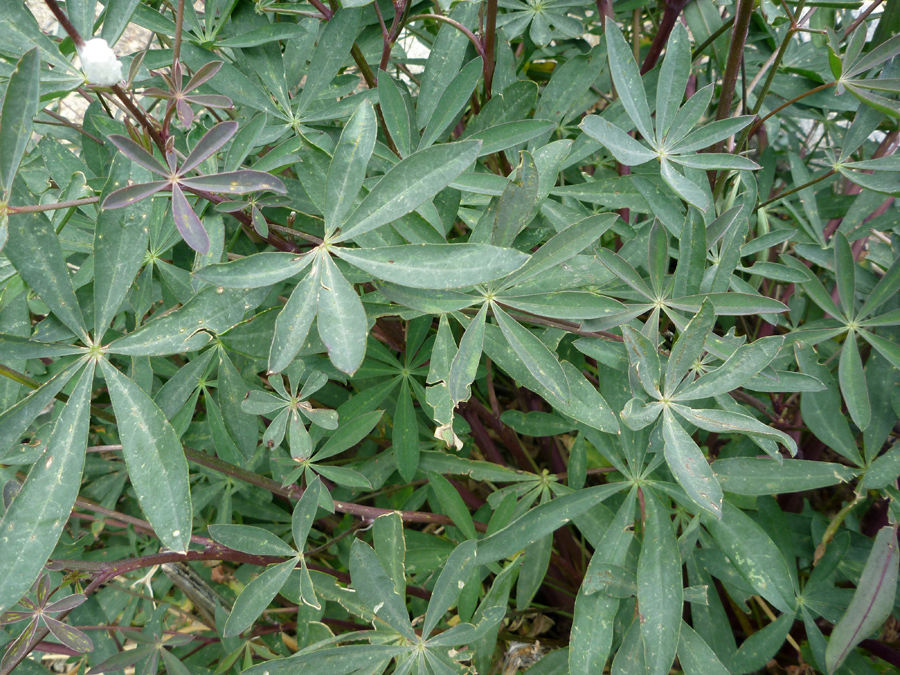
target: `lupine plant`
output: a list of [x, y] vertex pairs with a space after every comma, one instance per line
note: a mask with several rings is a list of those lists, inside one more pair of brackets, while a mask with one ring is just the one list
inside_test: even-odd
[[[10, 0], [0, 13], [0, 674], [49, 672], [129, 672], [360, 675], [576, 675], [801, 673], [877, 674], [900, 670], [897, 531], [900, 520], [900, 196], [900, 2], [894, 0], [588, 2], [579, 0], [206, 0]], [[43, 31], [32, 12], [47, 9], [56, 22]]]

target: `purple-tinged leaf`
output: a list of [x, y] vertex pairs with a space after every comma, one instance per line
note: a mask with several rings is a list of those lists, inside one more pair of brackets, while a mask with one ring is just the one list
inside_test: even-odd
[[170, 136], [166, 139], [165, 146], [165, 157], [167, 165], [171, 174], [175, 174], [177, 167], [177, 156], [175, 152], [174, 141], [174, 136]]
[[186, 93], [205, 83], [215, 76], [223, 64], [223, 61], [215, 61], [206, 64], [197, 70], [194, 75], [182, 91]]
[[80, 605], [87, 600], [87, 596], [80, 594], [72, 594], [52, 603], [45, 608], [45, 613], [68, 611]]
[[173, 68], [174, 81], [172, 85], [170, 85], [172, 89], [177, 90], [181, 90], [183, 82], [183, 71], [180, 61], [175, 61]]
[[243, 194], [251, 192], [269, 190], [282, 193], [286, 193], [286, 188], [280, 179], [262, 171], [245, 169], [232, 172], [194, 177], [184, 178], [179, 181], [182, 186], [219, 193], [232, 194]]
[[856, 591], [846, 611], [835, 627], [828, 642], [825, 658], [828, 675], [835, 672], [855, 646], [883, 624], [890, 616], [896, 591], [900, 564], [897, 542], [897, 525], [879, 530], [862, 574]]
[[182, 99], [178, 99], [175, 104], [175, 105], [179, 120], [186, 129], [192, 126], [194, 119], [194, 114], [189, 103]]
[[29, 619], [33, 616], [33, 612], [19, 611], [10, 611], [0, 615], [0, 626], [12, 624]]
[[241, 211], [250, 205], [249, 201], [238, 200], [236, 201], [232, 201], [222, 202], [215, 205], [215, 211], [222, 213], [235, 213]]
[[137, 184], [116, 190], [107, 196], [103, 203], [102, 208], [107, 209], [117, 209], [132, 205], [139, 201], [167, 188], [170, 182], [166, 181], [152, 181], [154, 182]]
[[[158, 652], [155, 646], [147, 646], [115, 653], [100, 663], [91, 667], [91, 673], [102, 673], [110, 671], [120, 671], [133, 665], [143, 659], [147, 659], [142, 672], [156, 672], [157, 667], [153, 662], [158, 660]], [[132, 640], [139, 643], [143, 642], [141, 633], [135, 632], [127, 637]]]
[[109, 136], [108, 139], [114, 145], [124, 154], [138, 164], [152, 172], [166, 177], [169, 173], [162, 164], [140, 145], [128, 137], [114, 134]]
[[148, 97], [166, 99], [173, 99], [177, 97], [169, 91], [154, 87], [150, 87], [143, 91], [143, 95]]
[[262, 237], [268, 237], [268, 226], [265, 218], [258, 208], [254, 206], [251, 210], [251, 218], [254, 229]]
[[231, 109], [233, 106], [233, 101], [226, 96], [214, 95], [197, 94], [185, 96], [185, 100], [192, 103], [206, 107], [226, 109]]
[[0, 662], [0, 670], [6, 671], [6, 667], [11, 663], [17, 663], [27, 655], [31, 641], [36, 631], [37, 625], [37, 621], [33, 620], [18, 637], [13, 640], [7, 647], [3, 658]]
[[189, 204], [180, 187], [176, 183], [172, 189], [172, 208], [175, 225], [186, 243], [193, 249], [202, 254], [206, 254], [209, 250], [210, 243], [208, 235], [199, 218]]
[[46, 604], [50, 594], [50, 584], [49, 575], [45, 574], [41, 574], [35, 582], [34, 587], [36, 595], [37, 606], [44, 607]]
[[37, 606], [32, 600], [27, 597], [22, 597], [18, 603], [33, 613], [37, 611]]
[[45, 616], [43, 620], [50, 631], [62, 644], [79, 653], [85, 653], [93, 650], [93, 644], [89, 637], [81, 631], [65, 624], [55, 619]]
[[185, 160], [180, 170], [182, 174], [192, 170], [226, 144], [229, 139], [235, 134], [238, 128], [238, 123], [233, 121], [228, 121], [216, 125], [209, 130], [200, 140]]

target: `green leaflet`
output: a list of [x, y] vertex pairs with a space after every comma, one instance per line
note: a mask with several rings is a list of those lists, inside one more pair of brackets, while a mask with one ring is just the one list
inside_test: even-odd
[[356, 539], [351, 550], [350, 569], [355, 588], [361, 600], [388, 626], [410, 640], [416, 640], [409, 618], [404, 599], [394, 591], [393, 583], [372, 548], [368, 544]]
[[209, 525], [210, 536], [219, 543], [232, 549], [256, 555], [290, 556], [296, 553], [293, 548], [271, 533], [261, 528], [245, 525], [223, 524]]
[[732, 562], [744, 578], [759, 594], [782, 612], [793, 612], [795, 605], [793, 585], [783, 556], [774, 543], [759, 525], [739, 509], [726, 501], [723, 505], [723, 517], [719, 520], [704, 516], [704, 523], [717, 543]]
[[576, 600], [568, 663], [572, 675], [588, 675], [604, 668], [612, 646], [614, 631], [614, 619], [620, 603], [619, 599], [600, 593], [588, 594], [587, 579], [597, 565], [610, 564], [620, 566], [624, 563], [629, 547], [634, 537], [630, 529], [633, 523], [637, 492], [631, 491], [607, 529], [600, 544], [592, 556], [585, 582], [579, 590]]
[[76, 369], [70, 366], [64, 369], [54, 377], [0, 414], [0, 456], [6, 455], [21, 438], [31, 424], [38, 416], [54, 399], [75, 373]]
[[723, 494], [720, 486], [703, 453], [691, 437], [675, 419], [671, 412], [665, 411], [663, 418], [663, 435], [665, 443], [665, 455], [668, 466], [679, 483], [696, 503], [717, 518], [721, 518]]
[[[66, 264], [65, 256], [52, 224], [43, 212], [12, 214], [8, 217], [9, 229], [9, 239], [3, 251], [28, 286], [38, 294], [58, 319], [64, 324], [86, 344], [90, 342], [82, 314]], [[33, 198], [22, 179], [18, 177], [13, 183], [9, 201], [19, 205], [34, 205]]]
[[83, 369], [67, 404], [55, 422], [44, 451], [33, 465], [19, 492], [0, 521], [0, 563], [5, 571], [0, 584], [0, 613], [10, 609], [29, 589], [42, 570], [60, 536], [75, 502], [80, 487], [88, 436], [90, 395], [94, 373], [94, 362], [89, 362]]
[[477, 559], [480, 565], [506, 558], [566, 524], [572, 519], [624, 488], [625, 484], [614, 484], [588, 488], [560, 497], [534, 508], [499, 531], [479, 541]]
[[521, 267], [528, 258], [525, 254], [512, 249], [482, 244], [416, 244], [381, 248], [335, 248], [334, 252], [338, 257], [386, 282], [412, 288], [444, 290], [468, 287], [503, 277]]
[[298, 283], [276, 320], [268, 361], [268, 369], [273, 372], [281, 372], [290, 364], [306, 340], [313, 321], [318, 311], [319, 291], [321, 284], [321, 264], [317, 261], [308, 275]]
[[344, 64], [356, 37], [360, 16], [359, 9], [352, 8], [338, 11], [326, 25], [310, 63], [309, 74], [296, 105], [296, 113], [299, 114], [306, 110], [328, 85]]
[[314, 254], [299, 255], [277, 252], [267, 252], [253, 255], [226, 263], [208, 265], [193, 273], [195, 277], [208, 283], [227, 288], [247, 289], [264, 287], [273, 285], [300, 273], [315, 259]]
[[234, 637], [249, 628], [275, 597], [287, 580], [297, 563], [296, 559], [292, 558], [288, 561], [271, 566], [246, 586], [238, 597], [226, 623], [223, 634], [227, 637]]
[[476, 553], [476, 544], [475, 540], [469, 540], [456, 547], [447, 560], [435, 585], [422, 626], [423, 637], [427, 638], [445, 613], [456, 601], [461, 591], [461, 583], [468, 579], [475, 563]]
[[424, 129], [421, 139], [418, 144], [417, 150], [422, 150], [431, 146], [446, 135], [466, 104], [480, 79], [483, 68], [483, 60], [479, 57], [471, 61], [463, 67], [459, 73], [454, 76], [442, 93], [434, 113]]
[[[437, 109], [440, 98], [452, 79], [456, 76], [463, 62], [469, 43], [465, 35], [452, 26], [442, 24], [427, 61], [424, 76], [421, 83], [416, 109], [418, 129], [425, 128]], [[449, 14], [450, 18], [470, 28], [473, 26], [478, 15], [478, 7], [472, 4], [460, 3]]]
[[666, 675], [674, 660], [678, 645], [683, 601], [681, 563], [674, 531], [668, 512], [651, 491], [645, 491], [644, 496], [646, 508], [646, 526], [637, 569], [637, 596], [640, 609], [640, 633], [647, 673], [651, 675]]
[[468, 400], [470, 394], [469, 388], [475, 377], [483, 346], [488, 303], [484, 303], [474, 319], [467, 326], [459, 345], [459, 349], [452, 360], [447, 384], [451, 398], [454, 404], [458, 402]]
[[556, 356], [536, 337], [528, 330], [515, 321], [495, 303], [491, 303], [493, 312], [504, 337], [534, 377], [558, 400], [564, 404], [568, 402], [570, 394], [569, 386], [565, 373]]
[[322, 341], [328, 349], [329, 357], [336, 368], [348, 374], [354, 373], [361, 365], [365, 352], [368, 324], [363, 306], [356, 292], [328, 256], [322, 256], [322, 269], [318, 284], [318, 330]]
[[[151, 200], [143, 200], [135, 204], [118, 210], [100, 209], [94, 236], [95, 271], [94, 276], [94, 340], [100, 340], [120, 307], [142, 264], [149, 240], [149, 229], [151, 209]], [[137, 182], [145, 180], [149, 173], [135, 166], [123, 155], [117, 155], [113, 162], [103, 196], [127, 184], [133, 176]]]
[[446, 187], [466, 169], [477, 157], [481, 144], [477, 141], [464, 141], [431, 147], [417, 152], [402, 160], [391, 168], [364, 199], [343, 225], [340, 233], [332, 239], [335, 243], [353, 239], [403, 216], [412, 211]]
[[610, 71], [622, 104], [631, 120], [643, 137], [649, 139], [653, 137], [652, 122], [644, 88], [638, 68], [631, 51], [616, 23], [611, 23], [609, 32], [607, 36], [607, 44]]
[[159, 408], [134, 381], [124, 376], [104, 359], [100, 368], [106, 379], [130, 478], [142, 509], [162, 542], [174, 551], [186, 551], [190, 540], [192, 513], [187, 461], [176, 433]]
[[415, 113], [412, 100], [409, 93], [404, 84], [398, 82], [384, 71], [379, 69], [378, 76], [378, 89], [381, 108], [389, 134], [403, 157], [408, 156], [412, 151], [414, 140], [418, 138], [418, 130], [416, 126]]
[[856, 591], [846, 611], [832, 632], [825, 655], [826, 666], [829, 674], [834, 673], [847, 657], [851, 649], [885, 621], [890, 614], [897, 585], [900, 556], [897, 549], [897, 526], [887, 526], [880, 529], [868, 558]]
[[379, 516], [373, 524], [373, 539], [375, 551], [378, 558], [393, 584], [394, 594], [404, 598], [406, 591], [405, 561], [406, 551], [406, 543], [403, 531], [403, 522], [399, 514], [395, 512]]
[[779, 463], [766, 458], [736, 457], [714, 461], [711, 468], [725, 491], [737, 494], [753, 495], [778, 494], [816, 489], [851, 481], [859, 472], [839, 464], [786, 459]]
[[730, 672], [721, 662], [709, 646], [698, 633], [686, 623], [682, 621], [679, 637], [677, 656], [685, 672], [691, 675], [726, 675]]
[[[8, 81], [0, 115], [0, 183], [0, 188], [5, 198], [10, 191], [28, 142], [31, 137], [34, 116], [38, 113], [40, 75], [40, 56], [37, 48], [33, 48], [24, 54], [17, 64]], [[0, 249], [2, 249], [2, 240], [0, 240]]]
[[220, 287], [208, 286], [197, 293], [187, 304], [175, 311], [150, 321], [137, 330], [109, 343], [108, 352], [128, 356], [162, 356], [199, 350], [209, 342], [212, 334], [222, 333], [241, 321], [245, 314], [258, 306], [265, 296], [266, 290], [231, 290]]
[[326, 231], [331, 232], [340, 226], [352, 207], [366, 174], [366, 168], [375, 146], [376, 134], [375, 110], [367, 99], [357, 109], [346, 124], [334, 151], [326, 180], [325, 213]]

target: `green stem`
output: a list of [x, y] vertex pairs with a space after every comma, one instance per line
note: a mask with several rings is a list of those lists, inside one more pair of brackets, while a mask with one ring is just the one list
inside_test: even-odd
[[691, 61], [696, 61], [708, 47], [712, 44], [722, 35], [734, 25], [736, 17], [730, 17], [724, 24], [715, 31], [702, 43], [692, 52]]
[[41, 204], [29, 206], [8, 206], [7, 208], [9, 213], [24, 213], [43, 212], [71, 208], [96, 203], [99, 201], [99, 197], [94, 196], [80, 199], [55, 203], [49, 204]]
[[826, 179], [834, 174], [836, 170], [832, 169], [825, 173], [821, 176], [813, 179], [799, 186], [793, 188], [756, 206], [756, 210], [763, 208], [774, 202], [780, 201], [786, 197], [801, 191]]
[[498, 4], [497, 0], [487, 0], [485, 23], [484, 46], [484, 102], [486, 103], [492, 97], [492, 85], [496, 59], [495, 54], [496, 32], [496, 27], [498, 11]]
[[436, 14], [427, 13], [423, 14], [419, 14], [409, 18], [408, 22], [426, 19], [431, 19], [443, 22], [454, 27], [466, 36], [474, 46], [479, 56], [481, 56], [485, 63], [485, 69], [487, 66], [487, 56], [485, 47], [474, 33], [463, 25], [455, 20], [445, 16]]
[[813, 565], [817, 565], [819, 561], [824, 554], [828, 545], [833, 539], [839, 527], [857, 504], [864, 499], [864, 495], [859, 494], [851, 501], [846, 504], [835, 516], [826, 528], [821, 541], [816, 548], [814, 556]]
[[175, 21], [176, 25], [174, 42], [173, 47], [173, 63], [172, 67], [174, 71], [176, 65], [179, 62], [182, 39], [184, 14], [185, 0], [177, 0], [177, 5]]
[[826, 83], [805, 92], [791, 99], [775, 109], [750, 127], [747, 137], [751, 136], [769, 119], [784, 109], [805, 98], [818, 92], [823, 91], [835, 86], [838, 82], [834, 82]]

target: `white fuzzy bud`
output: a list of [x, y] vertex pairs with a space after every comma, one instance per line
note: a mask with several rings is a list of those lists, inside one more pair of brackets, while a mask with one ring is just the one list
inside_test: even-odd
[[85, 43], [78, 51], [82, 64], [82, 68], [90, 83], [102, 86], [111, 86], [123, 80], [122, 71], [122, 64], [117, 58], [115, 53], [108, 45], [105, 39], [99, 38], [93, 38]]

